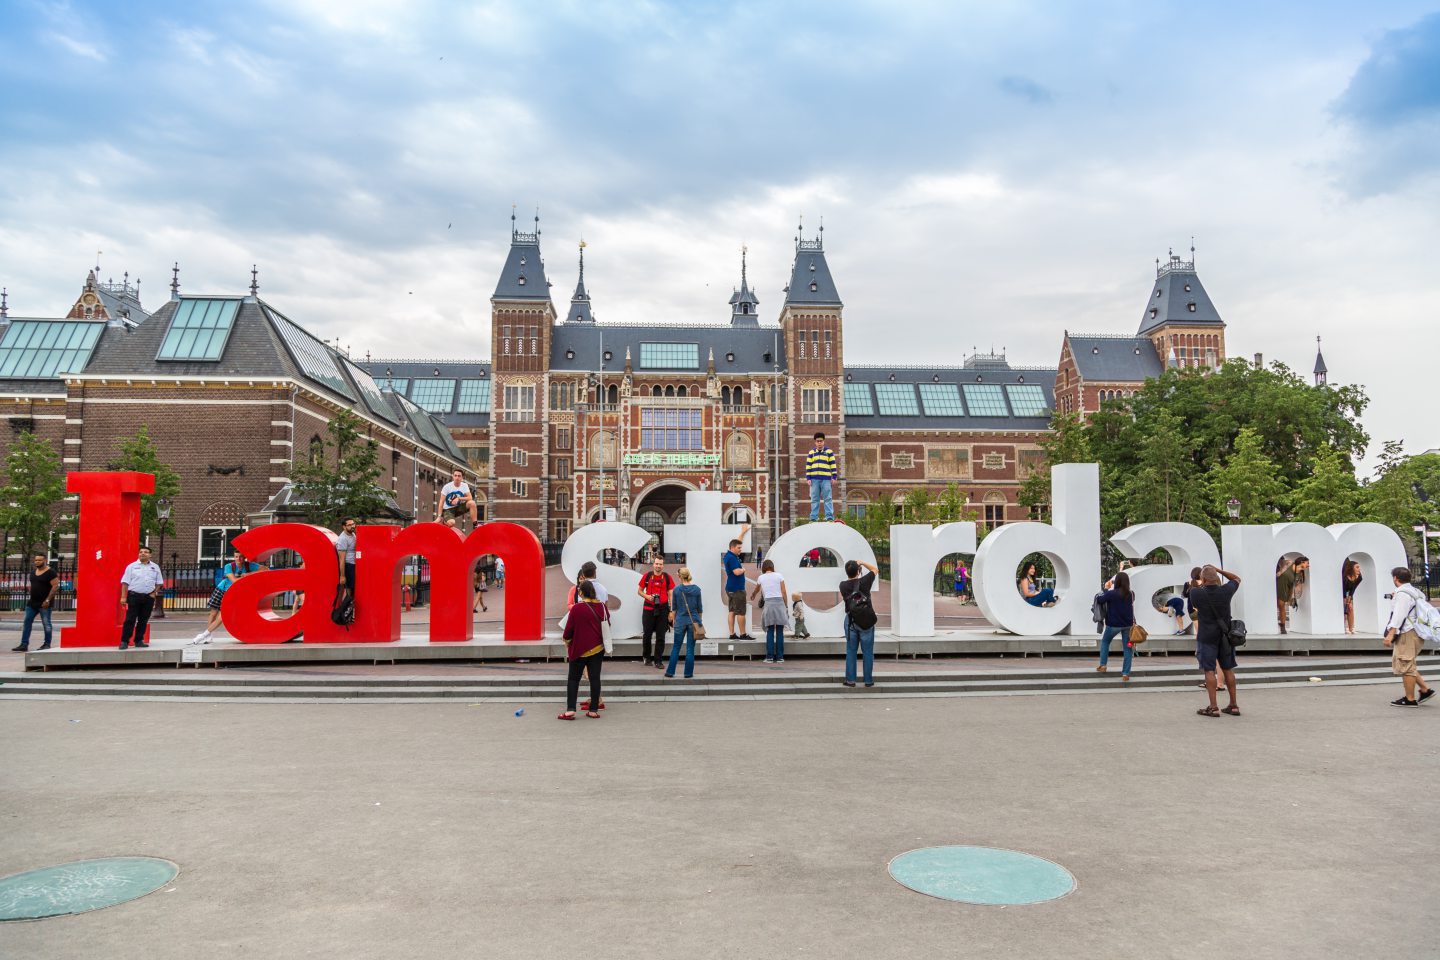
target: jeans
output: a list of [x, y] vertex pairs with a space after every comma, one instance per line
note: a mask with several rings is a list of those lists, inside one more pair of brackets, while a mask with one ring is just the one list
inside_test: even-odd
[[27, 605], [25, 609], [20, 644], [22, 648], [28, 647], [34, 620], [38, 614], [42, 622], [44, 638], [43, 647], [50, 647], [52, 640], [52, 632], [51, 609], [47, 607], [36, 609]]
[[809, 478], [811, 507], [810, 520], [815, 521], [819, 519], [820, 506], [823, 499], [825, 508], [826, 520], [834, 520], [834, 513], [832, 495], [832, 479], [828, 477]]
[[686, 649], [684, 678], [692, 678], [694, 669], [695, 645], [694, 625], [686, 621], [676, 624], [668, 666], [665, 673], [666, 677], [673, 677], [677, 666], [682, 643]]
[[[766, 659], [783, 659], [784, 626], [777, 625], [766, 627]], [[777, 599], [770, 602], [779, 602]]]
[[591, 711], [598, 711], [601, 700], [601, 666], [603, 662], [603, 653], [596, 653], [587, 657], [583, 657], [570, 662], [567, 683], [567, 704], [566, 711], [573, 713], [576, 709], [581, 673], [588, 673], [589, 679]]
[[1034, 596], [1024, 598], [1026, 602], [1033, 606], [1043, 606], [1044, 604], [1054, 602], [1055, 598], [1053, 589], [1049, 588], [1040, 589]]
[[[642, 615], [642, 659], [647, 662], [658, 661], [664, 658], [665, 636], [669, 628], [669, 605], [656, 605], [653, 609], [644, 611]], [[654, 638], [654, 650], [652, 659], [651, 646], [652, 633]]]
[[873, 684], [874, 639], [875, 627], [861, 628], [851, 623], [847, 616], [844, 621], [846, 637], [846, 657], [845, 678], [847, 683], [853, 684], [856, 679], [856, 668], [857, 652], [863, 655], [863, 680], [867, 686]]
[[1129, 627], [1116, 627], [1107, 625], [1100, 641], [1100, 666], [1106, 666], [1109, 658], [1109, 648], [1111, 640], [1117, 636], [1122, 640], [1123, 648], [1123, 674], [1128, 676], [1131, 672], [1133, 655], [1133, 647], [1129, 641]]
[[127, 647], [133, 635], [135, 646], [144, 645], [149, 620], [153, 607], [153, 595], [129, 592], [127, 597], [126, 612], [120, 642], [120, 649]]

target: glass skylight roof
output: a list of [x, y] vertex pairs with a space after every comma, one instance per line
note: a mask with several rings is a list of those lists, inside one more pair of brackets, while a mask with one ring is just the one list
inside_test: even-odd
[[639, 365], [641, 369], [699, 369], [699, 343], [653, 343], [641, 342], [640, 347], [640, 360]]
[[1042, 416], [1046, 414], [1049, 408], [1042, 386], [1029, 384], [1006, 384], [1005, 388], [1013, 413], [1017, 416]]
[[180, 300], [155, 359], [171, 361], [219, 361], [240, 305], [239, 299], [198, 298]]
[[880, 415], [918, 415], [919, 411], [913, 383], [876, 383], [874, 386]]
[[417, 380], [410, 386], [410, 400], [417, 406], [432, 413], [448, 413], [455, 404], [455, 377], [428, 378]]
[[42, 379], [81, 371], [87, 363], [104, 327], [104, 321], [13, 320], [0, 337], [0, 378], [27, 378]]
[[372, 414], [389, 423], [398, 424], [399, 420], [394, 411], [386, 401], [377, 383], [372, 376], [348, 360], [344, 362], [350, 376], [360, 388], [365, 405]]
[[951, 383], [919, 383], [920, 397], [926, 416], [962, 416], [966, 413], [962, 404], [958, 385]]
[[401, 398], [401, 403], [411, 421], [414, 425], [422, 440], [440, 449], [446, 449], [446, 444], [435, 424], [423, 410], [408, 400]]
[[402, 395], [406, 393], [409, 383], [409, 378], [401, 378], [385, 377], [377, 380], [378, 385], [383, 388], [387, 388]]
[[874, 414], [874, 407], [871, 399], [869, 383], [862, 383], [846, 382], [844, 386], [844, 411], [846, 415], [869, 416]]
[[456, 413], [489, 413], [491, 404], [491, 381], [488, 377], [478, 379], [465, 379], [461, 381], [458, 402], [456, 408]]
[[963, 388], [966, 403], [972, 415], [979, 417], [1005, 417], [1009, 415], [1001, 386], [996, 384], [964, 384]]
[[346, 381], [328, 347], [303, 329], [272, 309], [268, 309], [270, 316], [295, 361], [306, 375], [353, 402], [360, 399]]

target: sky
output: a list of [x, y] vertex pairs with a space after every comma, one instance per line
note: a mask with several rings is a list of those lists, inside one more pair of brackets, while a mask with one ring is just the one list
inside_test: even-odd
[[69, 308], [98, 252], [101, 278], [140, 277], [147, 307], [162, 303], [176, 261], [184, 293], [243, 293], [257, 264], [262, 297], [319, 335], [380, 358], [488, 358], [490, 297], [503, 262], [513, 208], [529, 230], [537, 210], [553, 296], [562, 315], [575, 283], [578, 241], [586, 241], [586, 280], [601, 323], [725, 322], [743, 245], [764, 320], [778, 317], [800, 222], [808, 238], [823, 221], [828, 260], [844, 303], [848, 363], [960, 363], [972, 351], [1004, 350], [1015, 364], [1056, 365], [1064, 332], [1131, 334], [1140, 322], [1158, 258], [1196, 246], [1197, 271], [1226, 323], [1229, 354], [1281, 361], [1309, 376], [1320, 335], [1332, 380], [1366, 387], [1372, 460], [1383, 439], [1403, 439], [1411, 452], [1440, 447], [1440, 419], [1430, 414], [1440, 274], [1440, 3], [881, 3], [458, 3], [315, 0], [89, 3], [0, 0], [0, 276], [13, 316], [55, 316]]

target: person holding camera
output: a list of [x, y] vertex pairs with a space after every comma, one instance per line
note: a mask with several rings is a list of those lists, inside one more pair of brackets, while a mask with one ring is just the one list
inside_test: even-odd
[[1433, 696], [1435, 692], [1418, 672], [1417, 661], [1423, 643], [1415, 624], [1419, 612], [1418, 605], [1430, 603], [1411, 582], [1412, 576], [1408, 567], [1396, 567], [1391, 572], [1396, 591], [1391, 595], [1392, 607], [1383, 642], [1385, 646], [1392, 647], [1392, 672], [1403, 680], [1403, 696], [1391, 703], [1400, 707], [1416, 706]]
[[[1200, 585], [1190, 590], [1190, 600], [1196, 612], [1197, 632], [1197, 657], [1204, 672], [1209, 705], [1196, 711], [1200, 716], [1217, 717], [1222, 713], [1233, 716], [1240, 716], [1236, 698], [1236, 683], [1234, 671], [1237, 663], [1234, 648], [1225, 637], [1232, 619], [1231, 602], [1240, 585], [1240, 578], [1234, 573], [1219, 569], [1213, 565], [1205, 565], [1200, 572]], [[1218, 671], [1222, 671], [1230, 703], [1222, 710], [1217, 706]]]
[[[663, 667], [665, 637], [671, 618], [671, 595], [676, 585], [674, 579], [664, 571], [663, 557], [657, 553], [651, 558], [651, 569], [640, 581], [637, 587], [637, 593], [644, 598], [642, 618], [642, 662], [657, 668]], [[653, 656], [651, 643], [652, 635], [654, 639]]]

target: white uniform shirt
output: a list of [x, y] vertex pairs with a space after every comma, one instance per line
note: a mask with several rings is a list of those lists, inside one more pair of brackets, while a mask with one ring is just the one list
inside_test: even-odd
[[143, 594], [151, 594], [163, 584], [163, 575], [159, 566], [155, 562], [143, 563], [137, 560], [129, 564], [122, 575], [121, 582], [130, 591]]

